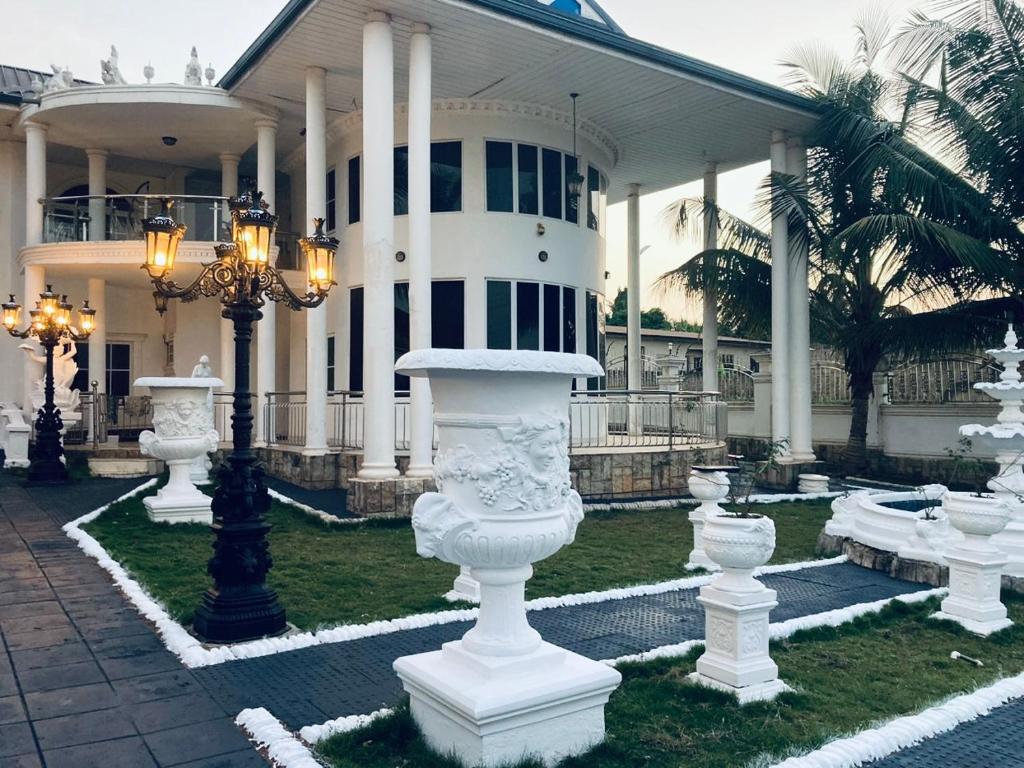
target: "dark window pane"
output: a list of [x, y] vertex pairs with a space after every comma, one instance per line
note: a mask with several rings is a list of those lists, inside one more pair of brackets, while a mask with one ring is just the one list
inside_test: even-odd
[[125, 397], [130, 395], [130, 372], [126, 370], [110, 370], [107, 374], [107, 392], [112, 397]]
[[[394, 288], [394, 323], [395, 327], [394, 346], [394, 360], [410, 350], [410, 321], [409, 288], [408, 283], [395, 283]], [[409, 377], [396, 373], [394, 377], [395, 390], [404, 392], [409, 390]]]
[[336, 228], [336, 171], [333, 169], [326, 174], [326, 227], [329, 232]]
[[462, 144], [458, 141], [452, 142], [439, 142], [431, 144], [431, 212], [457, 212], [462, 210]]
[[561, 334], [560, 323], [560, 290], [558, 285], [545, 284], [543, 289], [544, 295], [543, 315], [544, 335], [543, 342], [545, 351], [551, 351], [556, 352], [560, 351]]
[[121, 344], [113, 343], [107, 345], [107, 369], [129, 370], [130, 366], [130, 345], [126, 344]]
[[349, 348], [350, 352], [349, 377], [349, 389], [358, 392], [363, 390], [363, 328], [364, 316], [363, 312], [364, 300], [363, 288], [352, 288], [350, 295], [350, 320], [349, 324], [350, 332]]
[[543, 149], [542, 154], [543, 180], [543, 216], [562, 219], [562, 154], [556, 150]]
[[78, 366], [78, 370], [73, 380], [71, 387], [84, 393], [85, 392], [91, 391], [90, 381], [89, 360], [89, 348], [87, 344], [76, 344], [76, 353], [73, 358]]
[[535, 146], [519, 144], [518, 149], [518, 206], [519, 213], [535, 215], [539, 213], [539, 195], [538, 148]]
[[[598, 315], [598, 295], [587, 292], [586, 297], [586, 354], [600, 361]], [[587, 390], [598, 390], [600, 386], [600, 380], [596, 378], [588, 378], [587, 383]]]
[[394, 148], [394, 215], [408, 215], [408, 146], [402, 146]]
[[511, 308], [511, 283], [507, 281], [487, 281], [487, 345], [489, 349], [503, 349], [507, 350], [512, 348]]
[[562, 351], [569, 353], [576, 353], [577, 349], [576, 344], [576, 306], [575, 304], [576, 292], [574, 288], [565, 287], [562, 289], [563, 299], [562, 332]]
[[328, 391], [335, 391], [335, 336], [329, 336], [326, 341], [327, 345], [327, 387]]
[[431, 344], [432, 348], [453, 349], [463, 349], [465, 345], [465, 301], [463, 281], [433, 281], [432, 286], [432, 314]]
[[359, 222], [361, 217], [361, 210], [360, 201], [361, 189], [360, 172], [361, 168], [360, 157], [357, 156], [350, 159], [348, 163], [348, 220], [350, 224]]
[[516, 306], [517, 314], [517, 349], [524, 350], [540, 350], [539, 304], [540, 298], [539, 284], [519, 282], [517, 286]]
[[512, 143], [487, 141], [486, 146], [486, 156], [487, 210], [494, 212], [513, 212], [513, 182]]
[[590, 229], [598, 230], [599, 226], [599, 221], [598, 216], [600, 209], [600, 172], [592, 166], [588, 166], [587, 195], [587, 224]]
[[577, 158], [567, 154], [565, 157], [565, 208], [566, 220], [572, 223], [578, 223], [579, 203], [579, 197], [572, 195], [570, 185], [570, 183], [577, 172], [577, 168], [578, 162]]

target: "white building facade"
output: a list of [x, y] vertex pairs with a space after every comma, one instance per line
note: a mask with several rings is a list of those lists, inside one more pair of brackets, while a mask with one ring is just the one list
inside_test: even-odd
[[[806, 159], [801, 138], [814, 124], [815, 106], [794, 94], [629, 38], [595, 2], [555, 0], [292, 0], [218, 84], [37, 84], [48, 78], [6, 68], [0, 118], [0, 290], [30, 302], [47, 284], [100, 310], [99, 330], [79, 352], [79, 384], [112, 398], [134, 398], [131, 382], [140, 375], [187, 374], [201, 354], [209, 355], [215, 374], [232, 384], [231, 337], [214, 301], [175, 306], [158, 315], [142, 265], [141, 221], [165, 195], [176, 199], [175, 215], [190, 227], [176, 269], [179, 283], [212, 258], [226, 209], [223, 200], [245, 186], [258, 186], [280, 218], [277, 259], [296, 288], [303, 288], [294, 245], [319, 216], [339, 241], [337, 285], [322, 309], [298, 314], [271, 306], [258, 326], [253, 385], [260, 398], [259, 441], [314, 464], [340, 452], [357, 456], [344, 478], [373, 488], [429, 475], [433, 431], [428, 390], [392, 373], [397, 354], [425, 346], [570, 351], [603, 357], [607, 206], [629, 201], [629, 332], [629, 377], [640, 379], [639, 196], [702, 178], [713, 195], [717, 173], [772, 158], [774, 169], [799, 175]], [[796, 459], [810, 457], [809, 398], [802, 396], [807, 256], [789, 248], [783, 222], [776, 222], [776, 329], [794, 342], [776, 347], [774, 365], [793, 372], [773, 411], [777, 435], [790, 439]], [[0, 401], [27, 403], [27, 391], [41, 373], [12, 343], [0, 344]], [[711, 327], [701, 341], [705, 361], [717, 356], [716, 332]], [[603, 381], [577, 381], [580, 391], [600, 391]]]

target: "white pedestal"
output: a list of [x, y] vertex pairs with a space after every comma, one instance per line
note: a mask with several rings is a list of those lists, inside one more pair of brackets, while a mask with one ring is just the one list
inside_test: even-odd
[[828, 476], [817, 474], [800, 474], [798, 477], [798, 492], [806, 494], [828, 493], [830, 490]]
[[477, 655], [464, 650], [462, 640], [445, 644], [441, 650], [398, 659], [393, 665], [411, 699], [411, 711], [427, 743], [441, 754], [453, 754], [465, 766], [490, 768], [535, 758], [550, 766], [566, 758], [587, 751], [605, 740], [604, 707], [614, 689], [621, 683], [621, 674], [608, 666], [545, 643], [529, 654], [506, 657]]
[[208, 485], [212, 482], [208, 471], [213, 467], [207, 454], [203, 455], [195, 458], [192, 462], [189, 469], [189, 477], [191, 482], [195, 485]]
[[703, 569], [709, 571], [721, 571], [720, 566], [707, 555], [703, 547], [703, 530], [706, 519], [707, 509], [711, 509], [712, 513], [723, 511], [715, 502], [704, 502], [695, 509], [691, 510], [688, 515], [688, 519], [692, 523], [694, 531], [694, 546], [690, 553], [685, 568], [689, 570]]
[[701, 588], [698, 600], [704, 607], [706, 620], [706, 650], [696, 663], [697, 672], [690, 676], [697, 683], [735, 694], [741, 703], [772, 699], [780, 693], [790, 689], [778, 677], [778, 667], [768, 654], [770, 610], [777, 605], [776, 592], [761, 585], [761, 589], [746, 591], [727, 591], [712, 584]]
[[143, 500], [150, 520], [154, 522], [181, 523], [199, 523], [212, 524], [211, 498], [198, 490], [188, 479], [191, 459], [166, 461], [171, 476], [168, 484], [159, 490], [155, 496], [147, 497]]
[[933, 617], [955, 621], [973, 633], [985, 636], [1010, 626], [1014, 623], [1007, 618], [1007, 610], [1000, 600], [1001, 574], [1007, 562], [1007, 557], [993, 547], [979, 547], [969, 540], [965, 544], [956, 547], [945, 554], [949, 569], [949, 596], [942, 601], [940, 612], [934, 613]]
[[454, 580], [452, 590], [445, 594], [444, 598], [451, 602], [455, 602], [462, 601], [476, 603], [480, 603], [480, 584], [472, 575], [470, 566], [461, 566], [459, 576]]
[[1014, 516], [1003, 531], [992, 537], [992, 543], [1002, 552], [1007, 555], [1008, 563], [1004, 566], [1003, 573], [1010, 576], [1020, 578], [1024, 577], [1024, 505], [1018, 503], [1012, 506], [1014, 510]]

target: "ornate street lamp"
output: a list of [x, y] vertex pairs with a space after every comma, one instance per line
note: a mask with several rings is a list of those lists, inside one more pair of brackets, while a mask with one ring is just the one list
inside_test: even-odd
[[254, 323], [263, 317], [260, 309], [267, 300], [284, 303], [294, 311], [321, 305], [334, 282], [334, 257], [339, 240], [323, 235], [319, 219], [315, 235], [298, 241], [307, 255], [309, 291], [301, 297], [292, 290], [269, 260], [278, 218], [270, 212], [259, 191], [230, 199], [232, 243], [215, 246], [217, 260], [205, 266], [191, 285], [180, 286], [170, 280], [178, 245], [186, 229], [172, 220], [169, 200], [161, 214], [145, 221], [146, 262], [143, 266], [150, 275], [158, 297], [191, 302], [202, 296], [221, 298], [222, 316], [233, 321], [235, 337], [235, 385], [232, 420], [233, 450], [219, 470], [218, 485], [212, 502], [214, 543], [208, 570], [214, 582], [195, 611], [194, 630], [199, 637], [209, 642], [236, 642], [279, 634], [286, 630], [285, 612], [265, 580], [272, 563], [266, 536], [270, 528], [263, 518], [271, 503], [261, 466], [252, 447], [252, 399], [250, 389], [250, 347]]
[[64, 452], [61, 443], [61, 433], [64, 427], [60, 411], [54, 404], [54, 376], [53, 363], [54, 349], [68, 341], [85, 341], [96, 327], [96, 311], [85, 301], [79, 312], [78, 328], [71, 325], [73, 306], [64, 295], [57, 295], [49, 284], [34, 308], [29, 311], [30, 323], [24, 330], [18, 330], [21, 308], [13, 294], [2, 305], [2, 324], [10, 335], [22, 339], [35, 337], [45, 351], [44, 403], [38, 412], [35, 424], [36, 437], [28, 474], [29, 483], [50, 485], [66, 483], [68, 479], [67, 469], [61, 458]]
[[577, 150], [577, 105], [578, 93], [572, 93], [570, 96], [572, 100], [573, 143], [574, 173], [567, 175], [567, 184], [570, 197], [578, 207], [578, 202], [582, 195], [583, 187], [586, 181], [580, 171], [580, 159]]

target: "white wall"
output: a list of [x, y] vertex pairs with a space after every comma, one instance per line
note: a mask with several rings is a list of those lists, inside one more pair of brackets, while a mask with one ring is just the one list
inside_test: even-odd
[[[23, 305], [25, 301], [22, 296], [24, 284], [22, 272], [17, 263], [18, 252], [24, 243], [25, 227], [25, 170], [24, 143], [16, 141], [0, 141], [0, 297], [6, 302], [8, 294], [16, 294]], [[21, 354], [17, 349], [18, 343], [5, 333], [0, 342], [0, 369], [9, 373], [0, 377], [0, 400], [21, 400], [22, 386], [20, 373], [22, 369]]]

